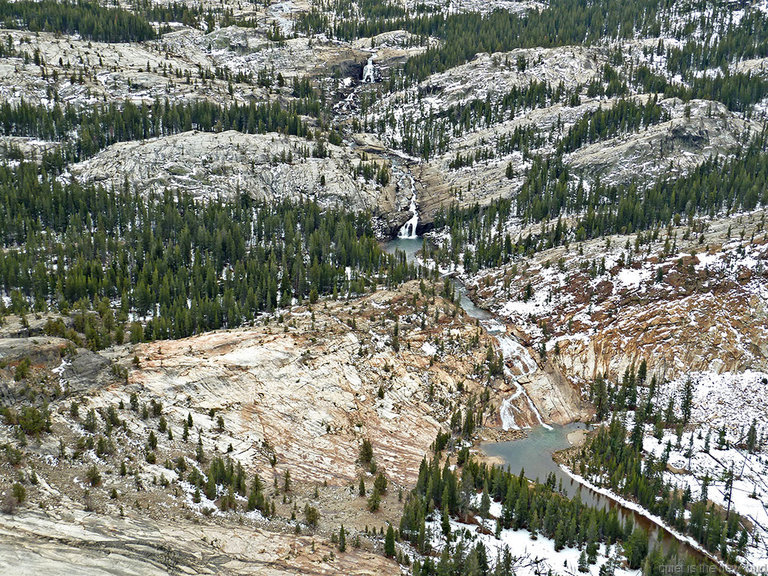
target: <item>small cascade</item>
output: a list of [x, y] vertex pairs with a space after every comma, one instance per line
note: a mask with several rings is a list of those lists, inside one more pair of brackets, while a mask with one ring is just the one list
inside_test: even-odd
[[505, 376], [517, 385], [517, 390], [502, 402], [500, 409], [500, 414], [502, 421], [502, 426], [505, 430], [514, 429], [519, 429], [514, 417], [515, 412], [521, 412], [513, 403], [519, 398], [524, 396], [530, 410], [536, 417], [540, 425], [548, 430], [552, 427], [544, 422], [541, 415], [523, 386], [518, 382], [516, 378], [506, 366], [506, 362], [513, 358], [518, 368], [525, 374], [534, 371], [536, 367], [535, 361], [530, 356], [525, 348], [516, 340], [509, 336], [493, 333], [504, 356], [505, 365], [504, 370]]
[[401, 227], [398, 234], [398, 238], [403, 239], [414, 239], [418, 238], [417, 231], [418, 224], [417, 197], [415, 181], [410, 173], [403, 171], [398, 182], [401, 184], [407, 179], [409, 187], [411, 191], [411, 199], [409, 209], [412, 215], [410, 219]]
[[363, 74], [362, 83], [375, 83], [375, 73], [373, 61], [375, 55], [371, 55], [363, 69]]
[[401, 227], [399, 232], [398, 237], [404, 239], [417, 239], [418, 215], [416, 204], [416, 198], [415, 187], [413, 193], [411, 200], [410, 207], [410, 211], [412, 214], [411, 218]]
[[508, 397], [503, 400], [499, 410], [501, 422], [502, 422], [502, 429], [506, 431], [511, 430], [518, 430], [521, 428], [517, 424], [515, 417], [515, 415], [521, 413], [520, 409], [514, 405], [514, 400], [520, 395], [522, 387], [516, 382], [518, 389], [513, 395]]

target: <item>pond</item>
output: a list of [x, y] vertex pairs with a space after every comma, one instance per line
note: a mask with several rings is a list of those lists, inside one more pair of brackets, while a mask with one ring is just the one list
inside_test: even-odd
[[[710, 565], [705, 555], [686, 541], [682, 541], [665, 528], [639, 513], [573, 479], [552, 459], [555, 452], [569, 448], [568, 434], [577, 430], [583, 430], [587, 427], [582, 423], [573, 423], [564, 425], [539, 426], [528, 430], [525, 438], [510, 441], [482, 444], [482, 450], [489, 456], [498, 458], [516, 475], [524, 468], [526, 478], [544, 482], [549, 474], [555, 474], [556, 485], [570, 498], [578, 494], [583, 503], [599, 509], [615, 509], [622, 524], [627, 520], [631, 520], [635, 526], [640, 526], [648, 532], [652, 547], [660, 545], [665, 553], [676, 556], [675, 564], [681, 567], [686, 564]], [[460, 305], [470, 317], [480, 320], [490, 334], [497, 335], [505, 331], [502, 325], [486, 310], [477, 307], [468, 296], [465, 286], [457, 279], [451, 279], [460, 297]], [[414, 261], [423, 244], [422, 238], [396, 238], [384, 245], [385, 250], [392, 253], [399, 249], [404, 252], [409, 262]]]
[[538, 427], [527, 431], [527, 437], [518, 440], [482, 444], [482, 451], [489, 456], [497, 458], [514, 473], [518, 474], [523, 470], [528, 479], [544, 482], [549, 474], [554, 474], [558, 490], [561, 486], [563, 493], [570, 497], [578, 496], [583, 503], [598, 509], [616, 510], [618, 517], [623, 525], [629, 519], [636, 526], [640, 526], [649, 534], [651, 547], [660, 545], [665, 554], [672, 554], [677, 557], [676, 564], [681, 566], [685, 564], [710, 564], [705, 555], [644, 515], [637, 512], [575, 480], [562, 469], [553, 459], [553, 453], [569, 448], [571, 444], [567, 438], [570, 433], [577, 430], [583, 430], [587, 427], [582, 423], [573, 423], [562, 426], [553, 424], [550, 428]]

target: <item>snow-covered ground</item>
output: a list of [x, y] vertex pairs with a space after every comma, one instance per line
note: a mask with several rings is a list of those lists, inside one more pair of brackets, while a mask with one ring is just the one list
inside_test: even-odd
[[[688, 485], [694, 497], [700, 497], [703, 478], [709, 477], [708, 499], [724, 508], [728, 506], [727, 476], [732, 469], [734, 477], [731, 504], [731, 509], [745, 517], [754, 527], [745, 560], [755, 566], [768, 566], [768, 457], [765, 423], [768, 416], [768, 373], [749, 371], [739, 374], [692, 373], [690, 377], [693, 387], [693, 405], [690, 430], [684, 431], [679, 442], [674, 431], [666, 431], [660, 440], [649, 434], [644, 439], [643, 448], [648, 452], [659, 458], [669, 446], [669, 469], [665, 474], [665, 480], [683, 489]], [[679, 400], [685, 380], [678, 379], [661, 386], [659, 403], [664, 406], [671, 395]], [[746, 439], [749, 428], [754, 420], [756, 424], [757, 447], [752, 454], [747, 450]], [[720, 430], [724, 431], [724, 444], [720, 440]]]
[[[768, 434], [768, 376], [764, 314], [768, 300], [768, 284], [765, 273], [767, 256], [763, 210], [702, 221], [697, 232], [683, 225], [637, 246], [635, 234], [585, 243], [577, 252], [555, 248], [531, 259], [466, 278], [466, 284], [477, 287], [480, 302], [533, 342], [527, 348], [535, 351], [542, 345], [558, 359], [568, 379], [591, 382], [594, 367], [614, 380], [643, 358], [659, 382], [656, 401], [662, 411], [672, 396], [679, 417], [683, 387], [690, 378], [693, 391], [691, 419], [679, 442], [673, 429], [665, 431], [661, 440], [655, 439], [652, 426], [647, 426], [644, 449], [659, 459], [670, 444], [666, 481], [682, 488], [689, 485], [694, 499], [700, 496], [703, 477], [710, 476], [708, 498], [716, 504], [727, 507], [725, 490], [726, 474], [733, 468], [734, 480], [731, 509], [742, 515], [753, 529], [744, 555], [739, 559], [743, 567], [768, 566]], [[756, 421], [757, 451], [749, 455], [745, 439], [752, 421]], [[512, 360], [520, 356], [518, 351], [505, 350], [505, 358]], [[728, 446], [719, 446], [718, 439], [722, 428]], [[550, 325], [545, 333], [540, 327], [545, 320]], [[709, 451], [704, 450], [709, 433]], [[584, 291], [594, 295], [584, 299]]]
[[[539, 534], [533, 540], [529, 531], [508, 529], [502, 530], [497, 538], [494, 533], [495, 529], [495, 519], [501, 515], [501, 504], [493, 501], [490, 508], [490, 519], [482, 521], [478, 518], [483, 524], [464, 524], [453, 518], [450, 521], [452, 537], [452, 548], [456, 546], [457, 541], [462, 540], [473, 546], [480, 541], [486, 549], [489, 561], [493, 566], [506, 547], [514, 560], [513, 565], [514, 573], [518, 576], [538, 576], [549, 574], [573, 575], [582, 574], [578, 570], [578, 561], [582, 550], [567, 547], [559, 551], [555, 550], [554, 541]], [[641, 572], [619, 566], [622, 556], [620, 547], [600, 544], [596, 565], [589, 565], [589, 574], [595, 575], [599, 574], [601, 567], [610, 562], [614, 568], [616, 576], [637, 576]], [[427, 521], [426, 525], [431, 537], [433, 550], [441, 551], [446, 547], [445, 539], [441, 531], [441, 524], [439, 516]]]
[[[731, 470], [734, 476], [730, 509], [745, 518], [751, 533], [745, 553], [738, 558], [742, 566], [753, 572], [768, 565], [768, 449], [765, 422], [768, 415], [768, 373], [751, 371], [740, 373], [728, 373], [694, 372], [685, 377], [662, 383], [655, 401], [656, 406], [664, 409], [671, 397], [679, 417], [684, 388], [689, 379], [692, 386], [692, 406], [690, 422], [679, 438], [675, 430], [664, 430], [661, 439], [654, 437], [653, 425], [647, 425], [643, 443], [643, 450], [657, 460], [667, 458], [667, 470], [663, 473], [665, 482], [684, 490], [689, 487], [693, 501], [701, 498], [704, 481], [708, 479], [707, 498], [711, 502], [727, 510], [729, 494], [727, 482]], [[625, 503], [621, 497], [596, 486], [566, 470], [572, 476], [595, 490]], [[748, 430], [755, 421], [755, 449], [751, 454], [747, 447]], [[627, 416], [628, 427], [635, 417], [631, 411]], [[689, 537], [679, 536], [691, 541]]]
[[675, 538], [713, 560], [718, 562], [723, 569], [735, 573], [735, 571], [719, 562], [719, 560], [707, 552], [705, 548], [691, 537], [683, 534], [668, 525], [659, 517], [650, 513], [635, 502], [626, 499], [605, 488], [596, 485], [580, 475], [576, 474], [565, 466], [560, 467], [573, 479], [591, 490], [608, 498], [618, 503], [624, 508], [634, 511], [660, 526], [664, 526], [665, 530]]
[[[721, 372], [766, 369], [765, 349], [768, 333], [760, 312], [768, 303], [768, 283], [765, 275], [768, 251], [761, 222], [762, 211], [701, 222], [702, 233], [692, 232], [683, 225], [661, 234], [649, 244], [637, 245], [637, 235], [616, 236], [583, 244], [577, 251], [556, 247], [531, 258], [472, 275], [462, 274], [466, 285], [476, 287], [480, 305], [526, 334], [530, 346], [538, 350], [544, 344], [547, 351], [566, 350], [568, 355], [560, 356], [571, 378], [590, 381], [596, 369], [620, 376], [626, 367], [644, 357], [659, 377], [676, 378], [691, 370]], [[612, 349], [612, 357], [593, 359], [591, 354], [604, 354]]]

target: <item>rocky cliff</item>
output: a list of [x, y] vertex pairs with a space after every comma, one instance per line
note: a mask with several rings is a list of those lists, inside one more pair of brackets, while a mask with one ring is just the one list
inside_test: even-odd
[[[70, 173], [81, 182], [98, 184], [119, 189], [125, 184], [142, 193], [182, 190], [201, 198], [234, 197], [239, 193], [245, 193], [263, 201], [276, 202], [284, 200], [315, 199], [323, 206], [342, 205], [356, 210], [388, 213], [392, 211], [395, 195], [393, 186], [383, 187], [354, 174], [359, 158], [351, 150], [328, 144], [328, 158], [312, 157], [312, 146], [305, 139], [274, 134], [259, 135], [230, 131], [211, 133], [193, 131], [144, 141], [114, 144], [92, 158], [69, 167]], [[379, 161], [382, 166], [388, 164], [383, 160]]]
[[[6, 413], [0, 425], [0, 444], [6, 448], [0, 466], [3, 508], [11, 515], [0, 515], [0, 565], [9, 569], [66, 571], [78, 563], [95, 573], [162, 573], [166, 569], [194, 573], [338, 573], [365, 574], [396, 573], [395, 564], [373, 552], [381, 549], [381, 537], [367, 528], [397, 522], [402, 509], [401, 490], [408, 490], [439, 431], [449, 431], [453, 413], [465, 416], [468, 405], [481, 409], [491, 424], [508, 388], [503, 379], [490, 377], [486, 358], [493, 339], [451, 302], [433, 294], [440, 286], [412, 281], [396, 291], [381, 290], [359, 298], [302, 306], [263, 317], [252, 327], [208, 333], [182, 340], [118, 346], [97, 353], [75, 348], [68, 340], [46, 337], [0, 339], [2, 402], [7, 406], [21, 406], [21, 398], [47, 398], [47, 402], [30, 404], [47, 411], [39, 428], [19, 408]], [[206, 481], [216, 458], [241, 467], [249, 478], [258, 473], [272, 512], [247, 511], [245, 495], [234, 494], [234, 507], [227, 504], [226, 486], [196, 491], [196, 473]], [[366, 499], [357, 495], [361, 477], [370, 496], [377, 473], [389, 480], [378, 511], [369, 511]], [[350, 543], [361, 542], [347, 554], [333, 554], [328, 541], [344, 523]], [[362, 464], [358, 459], [363, 440], [371, 440], [374, 464]], [[23, 502], [11, 493], [14, 481], [26, 487]], [[317, 509], [316, 527], [307, 521], [306, 506]], [[28, 360], [28, 372], [21, 374], [17, 366]]]
[[748, 370], [768, 371], [768, 333], [766, 329], [768, 254], [764, 214], [760, 212], [661, 231], [657, 238], [646, 234], [642, 243], [635, 244], [638, 236], [618, 236], [546, 251], [528, 261], [476, 277], [477, 299], [514, 325], [538, 363], [559, 374], [577, 390], [599, 375], [620, 379], [626, 370], [646, 361], [649, 374], [662, 380], [680, 378], [690, 371], [739, 373]]

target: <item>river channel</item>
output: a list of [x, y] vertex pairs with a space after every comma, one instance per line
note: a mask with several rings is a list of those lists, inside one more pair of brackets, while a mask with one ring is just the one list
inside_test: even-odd
[[[688, 564], [710, 564], [706, 554], [694, 547], [686, 537], [682, 539], [644, 515], [608, 497], [573, 479], [553, 460], [553, 454], [570, 447], [568, 433], [585, 428], [584, 423], [573, 423], [563, 426], [546, 424], [539, 418], [542, 425], [526, 430], [528, 436], [517, 440], [483, 444], [482, 449], [486, 454], [503, 462], [513, 472], [517, 474], [524, 468], [526, 478], [543, 482], [551, 472], [555, 476], [557, 485], [570, 497], [578, 495], [583, 503], [599, 509], [615, 509], [623, 525], [628, 520], [646, 530], [649, 535], [651, 547], [660, 545], [665, 553], [677, 556], [672, 562], [681, 566]], [[463, 283], [453, 280], [456, 291], [460, 294], [460, 305], [470, 317], [478, 319], [488, 332], [500, 340], [505, 338], [506, 328], [486, 310], [477, 307], [469, 297]], [[422, 247], [422, 239], [401, 232], [401, 236], [385, 244], [386, 251], [394, 253], [396, 249], [405, 252], [408, 261], [414, 261], [417, 253]], [[520, 385], [520, 393], [525, 392]]]

